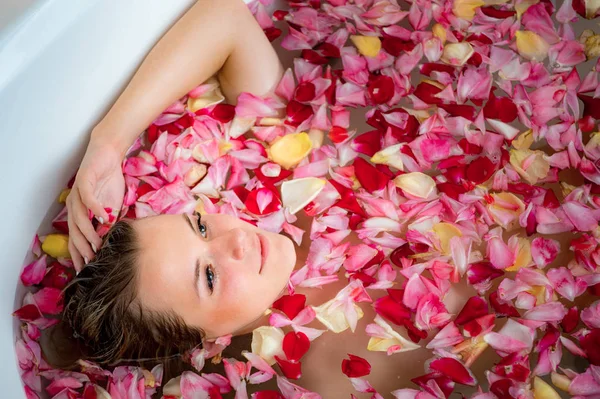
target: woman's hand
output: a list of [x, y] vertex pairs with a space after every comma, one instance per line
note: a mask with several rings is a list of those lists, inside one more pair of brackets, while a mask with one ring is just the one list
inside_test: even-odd
[[88, 208], [101, 223], [106, 223], [109, 217], [104, 208], [121, 209], [125, 191], [125, 184], [122, 169], [122, 155], [112, 144], [92, 139], [89, 144], [66, 202], [68, 213], [69, 241], [68, 248], [77, 273], [93, 258], [96, 251], [102, 244], [102, 240], [95, 230], [88, 215]]

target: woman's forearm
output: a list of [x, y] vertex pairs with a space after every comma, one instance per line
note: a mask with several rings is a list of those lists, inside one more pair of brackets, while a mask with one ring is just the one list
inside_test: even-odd
[[92, 132], [91, 140], [112, 144], [123, 156], [134, 141], [152, 122], [160, 113], [175, 101], [219, 71], [232, 51], [236, 38], [245, 25], [236, 22], [243, 13], [245, 5], [241, 0], [199, 0], [170, 29], [151, 50], [123, 92], [106, 115]]

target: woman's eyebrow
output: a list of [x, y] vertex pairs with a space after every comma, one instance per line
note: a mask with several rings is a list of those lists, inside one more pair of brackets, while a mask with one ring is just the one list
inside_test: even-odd
[[190, 227], [194, 233], [195, 234], [196, 234], [196, 230], [195, 230], [191, 221], [188, 215], [184, 213], [182, 214], [184, 218], [188, 223]]
[[[199, 260], [197, 260], [195, 265], [194, 272], [194, 277], [193, 281], [194, 287], [194, 291], [198, 297], [199, 299], [200, 297], [199, 286], [200, 264]], [[192, 230], [194, 234], [197, 234], [190, 219], [188, 215], [184, 213], [183, 216]]]

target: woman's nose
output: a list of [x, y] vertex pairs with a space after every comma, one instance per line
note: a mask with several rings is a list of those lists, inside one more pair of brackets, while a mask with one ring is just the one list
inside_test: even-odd
[[244, 259], [244, 257], [249, 248], [249, 233], [240, 228], [234, 228], [227, 232], [228, 238], [225, 243], [228, 246], [227, 251], [234, 260], [238, 261]]

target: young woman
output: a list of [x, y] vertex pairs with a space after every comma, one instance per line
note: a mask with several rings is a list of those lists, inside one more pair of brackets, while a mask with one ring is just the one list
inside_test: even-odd
[[[101, 221], [109, 218], [103, 207], [120, 209], [125, 191], [121, 164], [127, 150], [139, 134], [167, 107], [206, 80], [215, 75], [228, 102], [234, 104], [241, 91], [263, 96], [272, 92], [281, 78], [284, 70], [273, 48], [242, 0], [199, 0], [164, 36], [150, 52], [129, 84], [105, 117], [93, 130], [87, 150], [67, 201], [70, 235], [69, 250], [79, 274], [67, 289], [64, 318], [86, 349], [86, 357], [104, 365], [117, 363], [122, 359], [163, 358], [183, 353], [207, 339], [229, 334], [242, 335], [268, 322], [265, 312], [285, 291], [291, 271], [304, 265], [309, 242], [305, 239], [302, 246], [296, 247], [288, 237], [262, 230], [244, 221], [225, 215], [165, 215], [117, 222], [103, 239], [98, 236], [88, 218], [88, 209]], [[341, 371], [341, 359], [350, 353], [367, 358], [379, 372], [369, 380], [382, 393], [401, 387], [408, 379], [423, 373], [423, 363], [431, 354], [425, 349], [389, 357], [384, 353], [366, 351], [368, 336], [357, 337], [346, 331], [341, 334], [324, 334], [311, 343], [312, 348], [303, 360], [303, 375], [298, 384], [327, 398], [344, 397], [356, 392]], [[341, 275], [338, 281], [321, 289], [295, 289], [306, 296], [308, 304], [319, 305], [330, 299], [348, 283]], [[359, 331], [376, 316], [371, 306], [362, 306], [365, 314], [358, 326]], [[469, 295], [465, 292], [447, 306], [454, 313]], [[309, 230], [311, 220], [299, 218], [298, 227]], [[378, 296], [377, 292], [369, 292], [374, 301]], [[315, 321], [313, 327], [325, 329]]]

